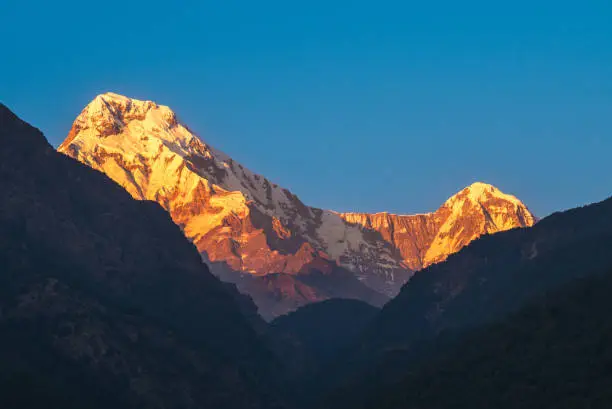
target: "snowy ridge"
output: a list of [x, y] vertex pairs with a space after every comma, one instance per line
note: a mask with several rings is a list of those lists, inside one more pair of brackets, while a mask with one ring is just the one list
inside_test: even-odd
[[484, 183], [475, 183], [450, 198], [435, 212], [417, 215], [396, 215], [384, 212], [374, 214], [337, 212], [312, 208], [302, 203], [297, 196], [234, 161], [227, 155], [211, 147], [180, 122], [171, 108], [148, 101], [142, 101], [107, 92], [96, 97], [77, 117], [69, 134], [58, 150], [106, 174], [121, 185], [137, 199], [155, 200], [167, 209], [175, 221], [209, 261], [224, 264], [236, 272], [263, 275], [271, 273], [302, 274], [313, 266], [327, 271], [329, 262], [352, 271], [360, 281], [376, 291], [394, 295], [414, 271], [445, 258], [480, 235], [534, 224], [535, 218], [518, 199]]
[[[175, 155], [182, 160], [199, 157], [207, 160], [206, 166], [197, 167], [197, 173], [218, 188], [228, 191], [241, 191], [247, 200], [253, 200], [270, 206], [289, 207], [289, 200], [281, 188], [235, 162], [228, 156], [205, 143], [177, 119], [175, 113], [168, 107], [151, 102], [132, 99], [112, 93], [107, 93], [98, 96], [86, 107], [76, 120], [74, 126], [77, 130], [73, 138], [69, 138], [59, 147], [58, 151], [67, 152], [69, 147], [75, 156], [87, 156], [92, 152], [102, 150], [110, 154], [118, 154], [127, 160], [138, 162], [143, 159], [156, 160], [163, 156], [165, 160], [173, 160]], [[101, 131], [109, 128], [117, 132], [105, 136]], [[155, 190], [163, 187], [154, 183], [150, 189]]]

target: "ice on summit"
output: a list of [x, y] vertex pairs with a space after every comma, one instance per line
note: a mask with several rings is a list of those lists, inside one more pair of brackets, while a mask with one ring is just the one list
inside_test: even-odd
[[414, 270], [443, 259], [482, 234], [533, 224], [535, 220], [526, 207], [514, 196], [505, 194], [493, 186], [480, 182], [474, 183], [451, 197], [435, 212], [418, 215], [395, 215], [384, 212], [375, 214], [341, 213], [308, 207], [289, 191], [253, 172], [203, 141], [178, 119], [169, 107], [150, 101], [134, 99], [113, 93], [105, 93], [94, 98], [77, 117], [69, 134], [58, 150], [108, 175], [136, 198], [158, 201], [209, 260], [225, 262], [242, 271], [260, 274], [300, 271], [301, 263], [309, 263], [312, 257], [324, 257], [353, 272], [362, 282], [378, 291], [394, 295]]

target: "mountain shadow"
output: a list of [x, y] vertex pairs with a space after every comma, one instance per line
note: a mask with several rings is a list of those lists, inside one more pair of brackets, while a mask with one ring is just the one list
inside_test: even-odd
[[[535, 298], [554, 290], [576, 279], [603, 274], [612, 268], [612, 198], [602, 202], [551, 215], [528, 229], [517, 229], [480, 238], [449, 258], [445, 262], [433, 265], [417, 273], [402, 289], [399, 295], [387, 304], [353, 345], [350, 351], [338, 360], [334, 369], [321, 382], [322, 388], [335, 388], [333, 400], [342, 407], [361, 402], [368, 391], [381, 389], [402, 379], [410, 365], [421, 358], [428, 345], [442, 333], [458, 333], [504, 319]], [[449, 336], [448, 343], [455, 337]]]
[[230, 290], [208, 271], [198, 252], [157, 203], [133, 200], [128, 193], [103, 174], [54, 151], [39, 131], [19, 119], [6, 107], [0, 104], [0, 281], [0, 390], [2, 407], [147, 408], [284, 408], [274, 383], [283, 376], [281, 366], [242, 313], [245, 307]]
[[545, 408], [575, 409], [590, 408], [608, 408], [612, 399], [612, 322], [609, 318], [609, 312], [612, 308], [612, 270], [602, 277], [596, 276], [576, 280], [559, 290], [538, 299], [500, 323], [486, 326], [461, 335], [451, 348], [444, 339], [432, 344], [428, 356], [433, 358], [407, 368], [405, 377], [395, 384], [375, 391], [366, 399], [351, 408], [386, 409], [430, 408], [435, 409], [470, 408], [476, 409]]

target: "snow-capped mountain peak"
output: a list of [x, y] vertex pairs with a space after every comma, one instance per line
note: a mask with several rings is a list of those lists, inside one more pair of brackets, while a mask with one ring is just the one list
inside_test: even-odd
[[476, 182], [449, 198], [437, 212], [442, 222], [424, 257], [424, 264], [427, 265], [444, 260], [449, 255], [457, 251], [479, 236], [511, 229], [517, 227], [531, 226], [536, 222], [536, 218], [522, 202], [514, 196], [504, 193], [492, 185], [480, 182]]
[[157, 104], [151, 101], [143, 101], [129, 98], [113, 93], [106, 93], [97, 96], [87, 105], [75, 121], [68, 138], [60, 146], [59, 150], [74, 149], [78, 150], [82, 149], [89, 150], [96, 146], [103, 147], [108, 150], [124, 154], [132, 154], [136, 152], [143, 155], [155, 155], [159, 148], [160, 144], [164, 144], [167, 148], [180, 155], [185, 156], [207, 150], [205, 145], [177, 119], [176, 115], [169, 107]]
[[[174, 162], [175, 168], [185, 165], [189, 168], [186, 173], [190, 172], [204, 180], [216, 191], [242, 192], [245, 201], [253, 200], [258, 203], [263, 211], [281, 204], [288, 206], [293, 197], [288, 197], [282, 189], [233, 160], [227, 155], [205, 143], [179, 120], [176, 115], [169, 107], [149, 101], [143, 101], [126, 97], [113, 93], [106, 93], [97, 96], [81, 113], [75, 121], [67, 139], [60, 145], [59, 150], [91, 165], [92, 158], [107, 158], [97, 166], [114, 178], [119, 176], [114, 174], [119, 170], [111, 161], [108, 168], [104, 166], [112, 155], [121, 157], [127, 166], [141, 167], [143, 172], [154, 166], [171, 169], [170, 165]], [[160, 186], [154, 183], [151, 187], [155, 190], [136, 195], [140, 198], [154, 197]], [[171, 181], [166, 178], [162, 178], [166, 186]], [[142, 190], [133, 185], [132, 192]], [[291, 217], [282, 213], [281, 217]]]
[[[263, 287], [245, 289], [262, 305], [262, 296], [269, 302], [270, 294], [259, 294], [254, 291], [281, 291], [272, 297], [277, 302], [289, 300], [292, 307], [308, 301], [335, 296], [364, 298], [368, 288], [392, 296], [415, 271], [448, 256], [482, 234], [531, 225], [536, 220], [518, 199], [484, 183], [475, 183], [450, 198], [436, 212], [418, 215], [339, 213], [307, 206], [294, 194], [253, 172], [207, 144], [181, 122], [169, 107], [109, 93], [96, 96], [77, 117], [67, 138], [59, 147], [59, 151], [107, 174], [136, 198], [158, 201], [213, 266], [213, 271], [235, 281], [244, 276], [263, 277], [275, 273], [291, 275], [291, 290], [274, 288], [270, 281]], [[313, 270], [330, 277], [336, 284], [322, 288], [320, 278], [308, 281], [306, 290], [304, 281]]]
[[475, 182], [447, 200], [446, 204], [451, 206], [458, 201], [467, 199], [474, 204], [481, 204], [493, 198], [495, 198], [518, 205], [522, 205], [522, 203], [519, 199], [512, 195], [504, 193], [494, 186], [493, 185], [481, 182]]

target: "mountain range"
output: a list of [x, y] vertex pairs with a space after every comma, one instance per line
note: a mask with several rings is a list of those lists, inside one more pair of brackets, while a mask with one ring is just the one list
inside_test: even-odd
[[265, 318], [270, 319], [308, 303], [333, 298], [355, 298], [379, 307], [396, 294], [414, 272], [445, 259], [478, 237], [518, 227], [531, 227], [537, 219], [520, 200], [490, 185], [477, 182], [453, 195], [436, 212], [414, 215], [398, 215], [386, 213], [343, 213], [306, 206], [296, 195], [248, 169], [228, 156], [205, 143], [183, 123], [169, 107], [109, 93], [98, 96], [79, 114], [58, 151], [104, 173], [124, 188], [136, 199], [156, 201], [169, 212], [173, 220], [196, 246], [214, 273], [225, 281], [235, 283], [242, 292], [251, 296]]
[[[612, 199], [557, 213], [538, 221], [517, 199], [483, 183], [475, 183], [449, 199], [438, 211], [425, 215], [404, 216], [339, 213], [309, 208], [296, 199], [305, 213], [291, 219], [287, 214], [296, 210], [271, 193], [269, 202], [258, 203], [247, 180], [261, 180], [232, 162], [199, 140], [167, 108], [111, 94], [96, 98], [80, 115], [59, 153], [38, 132], [0, 103], [0, 402], [2, 408], [132, 409], [259, 408], [281, 409], [406, 408], [432, 409], [473, 408], [608, 408], [611, 400], [612, 332], [608, 317], [612, 276]], [[214, 261], [198, 243], [206, 243], [211, 253], [228, 240], [236, 242], [233, 254], [243, 262], [253, 255], [281, 270], [290, 264], [274, 264], [275, 256], [292, 260], [291, 270], [254, 271], [227, 267], [231, 261]], [[330, 257], [329, 226], [323, 214], [338, 216], [332, 225], [343, 231], [357, 231], [366, 251]], [[407, 279], [393, 299], [380, 308], [368, 304], [383, 304], [399, 277], [396, 270], [375, 270], [394, 255]], [[312, 252], [308, 263], [279, 247], [294, 239]], [[222, 282], [216, 275], [233, 279], [259, 303], [258, 307], [232, 283]], [[230, 190], [230, 180], [249, 174], [239, 181], [244, 190]], [[210, 231], [200, 237], [194, 232], [209, 220]], [[266, 324], [257, 309], [268, 319], [311, 302]], [[298, 227], [313, 225], [314, 237]], [[173, 185], [178, 179], [194, 189]], [[199, 162], [208, 155], [214, 166]], [[209, 182], [219, 168], [218, 183]], [[275, 216], [279, 206], [287, 218]], [[373, 270], [359, 270], [356, 265], [370, 266]], [[381, 245], [379, 253], [366, 246]]]
[[[582, 298], [582, 305], [572, 305], [577, 311], [594, 313], [597, 309], [584, 295], [583, 282], [588, 281], [591, 288], [601, 282], [608, 286], [612, 277], [612, 197], [599, 203], [552, 214], [528, 229], [517, 229], [479, 238], [444, 262], [433, 265], [416, 273], [395, 298], [387, 304], [353, 343], [351, 350], [344, 355], [326, 380], [341, 379], [344, 386], [336, 390], [333, 407], [361, 407], [363, 402], [370, 401], [365, 407], [376, 407], [385, 391], [403, 397], [402, 386], [397, 383], [430, 361], [445, 357], [450, 366], [461, 360], [465, 377], [470, 375], [473, 366], [484, 370], [504, 372], [511, 363], [496, 355], [486, 355], [486, 351], [504, 351], [499, 345], [485, 345], [491, 340], [482, 332], [500, 323], [509, 327], [505, 334], [509, 354], [515, 354], [513, 347], [526, 349], [541, 348], [542, 355], [531, 357], [542, 361], [530, 367], [531, 375], [536, 379], [548, 364], [544, 357], [556, 360], [549, 365], [556, 365], [559, 355], [548, 350], [569, 342], [563, 333], [557, 345], [546, 331], [550, 323], [540, 317], [528, 323], [531, 327], [544, 326], [533, 334], [516, 327], [523, 321], [512, 317], [526, 307], [523, 317], [531, 311], [541, 315], [543, 310], [548, 311], [552, 325], [561, 325], [565, 319], [577, 322], [570, 308], [563, 304], [563, 293]], [[445, 398], [438, 399], [445, 404], [419, 405], [419, 398], [406, 407], [462, 407], [471, 398], [465, 394], [465, 403], [454, 406]], [[441, 377], [451, 379], [459, 386], [461, 376], [449, 375], [445, 363], [435, 368]], [[474, 361], [463, 360], [454, 349], [469, 350]], [[561, 403], [548, 396], [545, 404], [526, 407], [554, 407]], [[580, 345], [566, 345], [561, 348], [574, 347], [591, 356], [596, 353]], [[484, 407], [491, 407], [474, 395], [471, 399]], [[477, 385], [484, 385], [486, 374], [481, 372]], [[551, 293], [557, 306], [547, 305]], [[545, 337], [547, 345], [537, 344], [543, 340], [535, 338], [540, 335]], [[592, 319], [601, 321], [605, 318], [598, 312]], [[433, 389], [427, 392], [430, 398], [433, 390], [443, 394], [444, 389]], [[495, 384], [496, 391], [505, 394], [503, 387]], [[523, 384], [517, 371], [515, 382]], [[566, 407], [588, 407], [571, 403]], [[563, 315], [556, 315], [556, 310], [563, 311]], [[581, 342], [589, 338], [581, 335]], [[558, 383], [564, 378], [559, 373]]]

